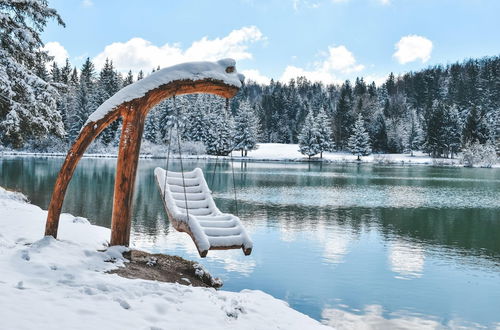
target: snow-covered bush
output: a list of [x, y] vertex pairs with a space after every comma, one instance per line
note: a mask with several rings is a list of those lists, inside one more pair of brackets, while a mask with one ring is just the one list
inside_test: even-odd
[[463, 150], [462, 154], [460, 159], [462, 164], [467, 167], [471, 167], [478, 166], [487, 168], [491, 168], [497, 161], [496, 151], [494, 145], [490, 143], [483, 144], [477, 143], [468, 143]]
[[66, 153], [69, 148], [69, 144], [62, 138], [55, 136], [48, 137], [44, 137], [37, 139], [29, 140], [26, 144], [26, 150], [33, 152], [56, 153]]
[[191, 141], [184, 141], [182, 142], [181, 143], [181, 149], [183, 154], [190, 155], [201, 155], [206, 154], [206, 149], [205, 145], [201, 142]]
[[[166, 157], [168, 152], [168, 146], [164, 145], [156, 144], [144, 139], [141, 144], [140, 154], [145, 155], [150, 155], [154, 157]], [[205, 147], [202, 142], [185, 141], [181, 141], [181, 149], [182, 155], [200, 155], [206, 153]], [[177, 141], [176, 139], [171, 142], [171, 156], [179, 154]]]
[[85, 153], [96, 154], [107, 154], [116, 155], [118, 152], [118, 147], [111, 144], [107, 145], [100, 140], [102, 139], [96, 139], [88, 148]]

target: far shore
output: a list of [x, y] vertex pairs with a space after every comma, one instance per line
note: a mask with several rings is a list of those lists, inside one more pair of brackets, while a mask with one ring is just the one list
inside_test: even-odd
[[[232, 155], [233, 160], [238, 161], [273, 162], [305, 162], [339, 164], [365, 164], [388, 165], [413, 165], [446, 166], [459, 167], [463, 166], [458, 156], [454, 158], [433, 158], [423, 152], [415, 151], [413, 156], [409, 154], [390, 154], [376, 153], [366, 156], [362, 156], [359, 162], [356, 155], [346, 152], [325, 152], [321, 158], [319, 155], [309, 158], [299, 153], [298, 144], [261, 143], [256, 150], [249, 151], [247, 156], [242, 157], [240, 151], [234, 151]], [[33, 152], [23, 151], [5, 150], [0, 152], [0, 157], [7, 156], [36, 157], [65, 157], [67, 153], [57, 152]], [[183, 154], [182, 159], [208, 159], [231, 160], [230, 155], [226, 156], [220, 156], [201, 154], [195, 155]], [[117, 153], [85, 153], [83, 158], [117, 158]], [[154, 152], [156, 153], [141, 153], [139, 158], [144, 159], [166, 159], [166, 153]], [[170, 157], [175, 160], [180, 158], [179, 154], [172, 154]], [[491, 168], [500, 168], [500, 162], [496, 162]]]

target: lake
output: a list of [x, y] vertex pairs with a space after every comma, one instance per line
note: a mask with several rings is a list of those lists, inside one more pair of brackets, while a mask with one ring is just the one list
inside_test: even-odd
[[[368, 325], [382, 327], [500, 327], [500, 169], [441, 168], [424, 166], [336, 165], [313, 163], [234, 162], [239, 214], [254, 242], [252, 256], [245, 257], [241, 250], [223, 251], [210, 251], [207, 258], [201, 259], [188, 235], [177, 232], [169, 225], [153, 178], [153, 169], [158, 166], [165, 167], [165, 160], [140, 160], [135, 192], [131, 242], [134, 246], [151, 251], [178, 255], [204, 264], [212, 274], [224, 279], [224, 290], [259, 289], [286, 301], [294, 308], [328, 324], [344, 328]], [[88, 218], [93, 224], [110, 227], [114, 176], [116, 159], [88, 159], [81, 160], [67, 194], [63, 211]], [[0, 157], [0, 186], [21, 191], [36, 205], [47, 208], [57, 173], [64, 159], [60, 158]], [[184, 160], [184, 168], [200, 167], [204, 170], [216, 202], [222, 211], [235, 212], [231, 163], [203, 160]], [[174, 170], [180, 169], [177, 159], [169, 167]]]

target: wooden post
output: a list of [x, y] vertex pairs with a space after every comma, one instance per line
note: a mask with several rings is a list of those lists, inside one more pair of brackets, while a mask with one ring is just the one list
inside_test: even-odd
[[143, 112], [137, 110], [130, 112], [123, 117], [122, 133], [121, 133], [114, 189], [114, 197], [111, 228], [111, 245], [122, 245], [129, 246], [131, 223], [133, 195], [138, 163], [139, 154], [145, 121], [145, 116]]

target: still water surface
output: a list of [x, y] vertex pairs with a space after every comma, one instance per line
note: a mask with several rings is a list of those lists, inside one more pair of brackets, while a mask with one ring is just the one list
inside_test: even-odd
[[[244, 257], [241, 251], [210, 251], [206, 259], [200, 259], [192, 242], [186, 234], [176, 232], [167, 221], [153, 176], [155, 166], [165, 166], [165, 160], [141, 160], [138, 175], [132, 231], [132, 241], [135, 246], [155, 252], [174, 254], [200, 261], [215, 275], [224, 279], [224, 290], [259, 289], [285, 300], [294, 308], [327, 324], [349, 328], [369, 325], [383, 327], [500, 327], [500, 169], [437, 168], [420, 166], [408, 167], [385, 167], [370, 165], [329, 165], [298, 163], [235, 163], [239, 213], [254, 242], [254, 250], [250, 257]], [[92, 223], [110, 227], [115, 159], [82, 159], [66, 195], [64, 211], [88, 218]], [[0, 159], [0, 185], [26, 193], [34, 204], [47, 208], [56, 176], [63, 159], [8, 157]], [[214, 161], [184, 160], [184, 166], [190, 169], [200, 167], [205, 171], [208, 183], [221, 210], [235, 213], [230, 163], [219, 164], [214, 173]], [[169, 166], [179, 171], [178, 160]]]

